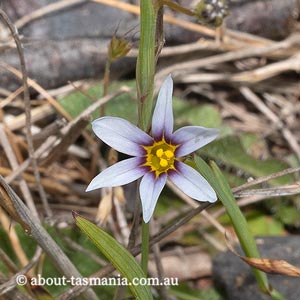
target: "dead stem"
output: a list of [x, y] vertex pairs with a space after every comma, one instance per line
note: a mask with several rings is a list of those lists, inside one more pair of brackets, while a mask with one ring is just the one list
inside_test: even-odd
[[[172, 182], [168, 181], [167, 184], [168, 187], [178, 196], [189, 205], [194, 208], [197, 208], [199, 204], [197, 204], [199, 203], [188, 196], [175, 186]], [[202, 216], [212, 225], [220, 232], [223, 234], [225, 234], [225, 229], [215, 218], [210, 215], [207, 211], [203, 210], [201, 213]]]
[[[116, 97], [131, 90], [126, 87], [119, 88], [119, 90], [100, 99], [94, 103], [85, 110], [78, 116], [73, 120], [68, 123], [61, 131], [61, 136], [66, 136], [75, 125], [79, 122], [87, 118], [97, 109], [102, 105], [107, 102]], [[56, 142], [59, 138], [51, 136], [36, 150], [34, 154], [36, 159], [40, 159], [41, 156], [55, 145]], [[31, 158], [30, 157], [22, 163], [17, 170], [13, 172], [5, 178], [8, 183], [12, 182], [17, 177], [23, 172], [24, 172], [31, 162]]]
[[[151, 247], [154, 257], [157, 273], [157, 277], [162, 281], [165, 276], [164, 268], [163, 266], [161, 253], [160, 248], [160, 246], [158, 242]], [[161, 286], [159, 289], [160, 295], [162, 299], [168, 300], [169, 298], [166, 286]], [[153, 220], [150, 224], [150, 226], [151, 232], [156, 233], [157, 233], [157, 223]]]
[[34, 156], [34, 148], [32, 139], [31, 126], [31, 107], [29, 89], [27, 79], [28, 78], [24, 56], [22, 45], [20, 41], [18, 33], [16, 28], [5, 13], [0, 9], [0, 14], [5, 23], [8, 27], [14, 39], [16, 44], [21, 66], [22, 74], [23, 90], [26, 119], [26, 138], [27, 140], [29, 157], [31, 158], [31, 162], [33, 169], [39, 194], [44, 207], [45, 212], [48, 217], [52, 217], [52, 213], [48, 203], [47, 197], [43, 187], [41, 184], [41, 179], [36, 158]]
[[275, 43], [275, 42], [269, 45], [264, 45], [260, 47], [255, 46], [251, 47], [245, 45], [245, 48], [240, 49], [233, 51], [199, 59], [176, 64], [166, 68], [157, 73], [156, 78], [160, 80], [166, 76], [171, 73], [176, 77], [176, 73], [180, 72], [180, 76], [183, 76], [183, 69], [186, 74], [190, 69], [203, 68], [209, 66], [242, 59], [249, 57], [261, 56], [262, 55], [273, 54], [277, 51], [287, 49], [295, 45], [299, 44], [300, 40], [300, 35], [296, 35], [290, 37], [283, 41]]
[[271, 121], [275, 127], [276, 128], [280, 130], [287, 143], [289, 144], [291, 148], [297, 156], [299, 161], [300, 159], [300, 147], [295, 136], [292, 133], [285, 125], [283, 121], [281, 121], [279, 117], [265, 104], [264, 103], [256, 94], [252, 92], [250, 88], [246, 87], [242, 87], [241, 86], [240, 91], [247, 100], [249, 101]]
[[19, 282], [15, 279], [20, 275], [28, 274], [28, 273], [38, 261], [42, 253], [42, 249], [39, 247], [38, 246], [33, 257], [20, 271], [13, 276], [6, 282], [0, 285], [0, 295], [7, 293], [9, 291], [17, 286], [17, 282]]
[[[3, 228], [7, 234], [10, 240], [10, 242], [17, 258], [20, 263], [23, 267], [27, 265], [28, 263], [28, 259], [23, 249], [17, 234], [14, 227], [11, 226], [11, 221], [5, 211], [0, 207], [0, 221], [2, 225]], [[31, 276], [35, 276], [33, 270], [29, 272]]]
[[[34, 217], [27, 207], [19, 197], [14, 191], [7, 183], [1, 175], [0, 177], [0, 187], [4, 189], [10, 199], [11, 202], [18, 215], [18, 217], [21, 221], [23, 227], [37, 243], [49, 257], [52, 261], [55, 267], [63, 274], [68, 278], [75, 277], [79, 278], [82, 276], [77, 269], [58, 245], [43, 227], [38, 219]], [[88, 286], [83, 295], [85, 299], [94, 300], [98, 300], [98, 298], [92, 289], [91, 290]], [[15, 279], [14, 282], [16, 284]]]
[[[0, 123], [0, 143], [1, 143], [5, 153], [11, 166], [13, 171], [17, 170], [19, 166], [19, 165], [13, 150], [2, 125]], [[20, 188], [21, 190], [27, 205], [33, 214], [37, 217], [38, 217], [38, 213], [35, 206], [30, 190], [26, 182], [22, 177], [19, 182]]]

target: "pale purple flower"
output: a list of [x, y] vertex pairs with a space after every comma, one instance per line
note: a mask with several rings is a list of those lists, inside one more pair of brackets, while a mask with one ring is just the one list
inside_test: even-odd
[[115, 117], [102, 117], [92, 122], [92, 128], [96, 135], [104, 142], [116, 150], [134, 157], [119, 162], [104, 170], [91, 181], [86, 191], [90, 191], [99, 188], [120, 186], [136, 180], [142, 177], [139, 188], [140, 196], [142, 204], [143, 216], [144, 222], [149, 222], [154, 211], [159, 196], [166, 183], [167, 177], [180, 189], [186, 194], [195, 200], [202, 201], [215, 202], [217, 199], [215, 192], [209, 184], [196, 170], [182, 162], [182, 158], [214, 140], [218, 134], [218, 129], [213, 129], [196, 126], [189, 126], [183, 127], [173, 132], [173, 119], [172, 102], [173, 82], [171, 76], [168, 76], [161, 87], [152, 119], [152, 137], [137, 127], [126, 120]]

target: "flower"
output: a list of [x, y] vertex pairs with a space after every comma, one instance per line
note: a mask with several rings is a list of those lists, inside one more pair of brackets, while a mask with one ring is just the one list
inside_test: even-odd
[[92, 128], [96, 135], [104, 142], [116, 150], [123, 153], [134, 157], [121, 161], [104, 170], [92, 180], [86, 190], [87, 191], [105, 187], [113, 187], [123, 185], [136, 180], [142, 177], [139, 188], [140, 196], [142, 204], [143, 216], [144, 222], [149, 222], [154, 211], [159, 196], [166, 183], [167, 177], [180, 189], [186, 194], [192, 198], [199, 201], [204, 201], [215, 202], [217, 199], [215, 192], [209, 184], [196, 170], [182, 162], [182, 158], [209, 143], [217, 137], [219, 130], [195, 126], [189, 126], [183, 127], [173, 132], [173, 119], [172, 102], [173, 82], [170, 74], [165, 80], [160, 90], [152, 119], [152, 136], [151, 136], [126, 120], [116, 117], [104, 117], [97, 119], [92, 122]]

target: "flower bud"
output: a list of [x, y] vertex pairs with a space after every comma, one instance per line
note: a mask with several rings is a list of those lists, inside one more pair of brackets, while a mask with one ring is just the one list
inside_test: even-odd
[[195, 15], [201, 23], [207, 24], [210, 25], [217, 27], [221, 25], [224, 19], [228, 14], [228, 7], [226, 3], [226, 0], [201, 0], [197, 5], [194, 11]]
[[118, 38], [117, 38], [115, 34], [114, 34], [108, 47], [108, 56], [109, 60], [113, 61], [121, 58], [126, 56], [129, 51], [130, 51], [132, 47], [130, 43], [127, 41], [126, 41], [124, 37]]

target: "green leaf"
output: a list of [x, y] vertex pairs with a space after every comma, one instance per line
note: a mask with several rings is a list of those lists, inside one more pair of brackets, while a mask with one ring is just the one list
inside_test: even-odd
[[[256, 258], [260, 257], [255, 241], [249, 230], [246, 219], [240, 210], [238, 206], [230, 188], [225, 178], [218, 167], [214, 162], [211, 162], [211, 168], [199, 157], [195, 157], [195, 162], [199, 172], [203, 175], [213, 188], [217, 194], [219, 199], [225, 207], [228, 214], [230, 218], [241, 245], [244, 252], [247, 257]], [[275, 293], [269, 288], [268, 280], [266, 274], [256, 269], [253, 269], [253, 272], [256, 278], [258, 285], [262, 292], [270, 294]]]
[[[256, 178], [278, 172], [291, 166], [286, 163], [275, 158], [261, 159], [261, 156], [266, 156], [266, 147], [263, 140], [258, 138], [252, 134], [244, 134], [238, 137], [236, 136], [226, 136], [208, 145], [196, 152], [215, 160], [220, 164], [224, 165], [232, 171], [232, 167], [236, 172], [230, 172], [230, 179], [228, 175], [227, 178], [232, 186], [240, 185], [242, 183], [237, 181], [238, 175], [234, 176], [234, 173], [243, 174], [243, 177], [248, 177], [252, 176]], [[299, 199], [296, 195], [292, 197], [273, 200], [264, 201], [263, 204], [275, 217], [285, 224], [292, 225], [296, 225], [300, 221], [299, 206]], [[295, 181], [293, 173], [273, 179], [268, 182], [271, 186], [279, 186], [292, 183]], [[292, 214], [288, 213], [286, 208], [293, 213]]]
[[77, 215], [74, 215], [75, 220], [76, 224], [91, 240], [98, 248], [103, 254], [114, 266], [121, 274], [125, 278], [127, 278], [130, 289], [135, 297], [140, 300], [153, 300], [152, 296], [151, 291], [149, 286], [145, 285], [134, 285], [132, 281], [136, 278], [146, 278], [146, 276], [139, 265], [131, 254], [121, 245], [112, 237], [104, 231], [92, 223], [85, 219]]

